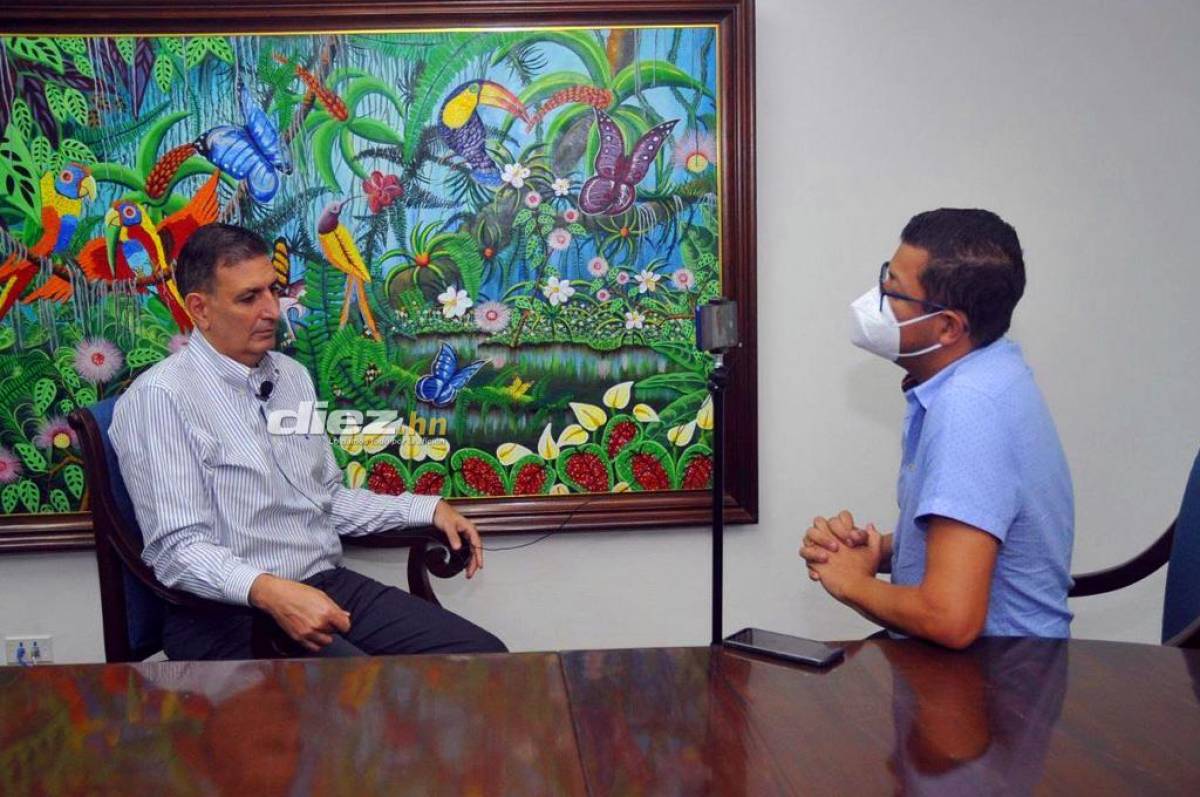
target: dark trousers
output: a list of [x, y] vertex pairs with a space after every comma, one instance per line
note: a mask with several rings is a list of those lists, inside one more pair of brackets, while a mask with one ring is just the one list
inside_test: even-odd
[[333, 642], [314, 655], [288, 639], [270, 617], [253, 608], [219, 604], [203, 609], [171, 607], [164, 627], [164, 650], [171, 660], [221, 660], [254, 658], [257, 648], [251, 641], [258, 635], [258, 650], [262, 647], [262, 634], [274, 634], [288, 655], [341, 656], [434, 653], [472, 653], [507, 652], [504, 644], [492, 634], [453, 613], [425, 601], [395, 587], [385, 585], [348, 569], [340, 567], [314, 575], [303, 582], [324, 592], [351, 615], [351, 630], [345, 635], [335, 634]]

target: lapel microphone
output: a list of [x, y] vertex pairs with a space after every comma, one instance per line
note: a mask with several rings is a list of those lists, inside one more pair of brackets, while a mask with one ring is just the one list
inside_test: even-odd
[[261, 383], [257, 397], [261, 401], [265, 401], [269, 399], [274, 387], [273, 382], [269, 380], [266, 380]]

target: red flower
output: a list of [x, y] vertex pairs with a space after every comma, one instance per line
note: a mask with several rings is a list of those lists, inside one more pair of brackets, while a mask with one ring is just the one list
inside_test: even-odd
[[445, 475], [433, 470], [428, 470], [419, 477], [413, 490], [414, 493], [420, 495], [441, 495], [445, 482]]
[[607, 452], [610, 458], [615, 460], [617, 456], [624, 447], [636, 437], [637, 432], [637, 428], [631, 421], [621, 421], [614, 426], [608, 443]]
[[693, 458], [687, 463], [682, 481], [682, 488], [686, 490], [698, 490], [710, 488], [713, 466], [711, 457], [701, 455]]
[[646, 453], [635, 453], [631, 460], [632, 471], [634, 478], [643, 489], [649, 491], [670, 489], [670, 481], [665, 469], [657, 457]]
[[566, 473], [584, 492], [606, 492], [609, 488], [609, 482], [608, 473], [604, 463], [595, 453], [584, 451], [578, 451], [572, 453], [566, 463]]
[[540, 493], [545, 484], [548, 475], [545, 467], [541, 463], [529, 462], [521, 468], [515, 479], [514, 495], [536, 495]]
[[393, 204], [395, 200], [403, 196], [404, 188], [396, 175], [385, 175], [378, 171], [373, 171], [370, 177], [363, 181], [363, 188], [367, 196], [369, 207], [372, 213], [377, 213]]
[[492, 465], [479, 457], [467, 457], [462, 464], [462, 470], [463, 478], [467, 485], [480, 496], [503, 496], [505, 492], [504, 486]]
[[389, 495], [400, 495], [408, 489], [403, 476], [392, 464], [382, 460], [374, 465], [367, 481], [367, 486], [372, 492]]

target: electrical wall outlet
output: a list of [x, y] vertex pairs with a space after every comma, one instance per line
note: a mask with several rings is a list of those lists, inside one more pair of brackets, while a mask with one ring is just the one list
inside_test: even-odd
[[53, 654], [52, 637], [48, 635], [29, 635], [27, 636], [11, 636], [5, 637], [5, 662], [10, 665], [29, 666], [53, 663], [54, 659]]

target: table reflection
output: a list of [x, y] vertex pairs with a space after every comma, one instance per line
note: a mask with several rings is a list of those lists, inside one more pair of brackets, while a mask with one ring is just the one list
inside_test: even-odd
[[1051, 735], [1060, 717], [1067, 688], [1068, 646], [1065, 641], [993, 638], [982, 641], [970, 650], [956, 655], [939, 651], [937, 659], [921, 644], [889, 644], [881, 647], [894, 673], [893, 710], [896, 746], [887, 763], [900, 794], [1029, 794], [1040, 780]]
[[496, 794], [500, 783], [511, 794], [578, 794], [584, 791], [558, 659], [553, 653], [506, 656], [373, 658], [350, 661], [157, 663], [137, 665], [0, 668], [0, 794], [199, 794], [238, 795], [427, 793], [426, 785], [437, 782], [449, 793]]

